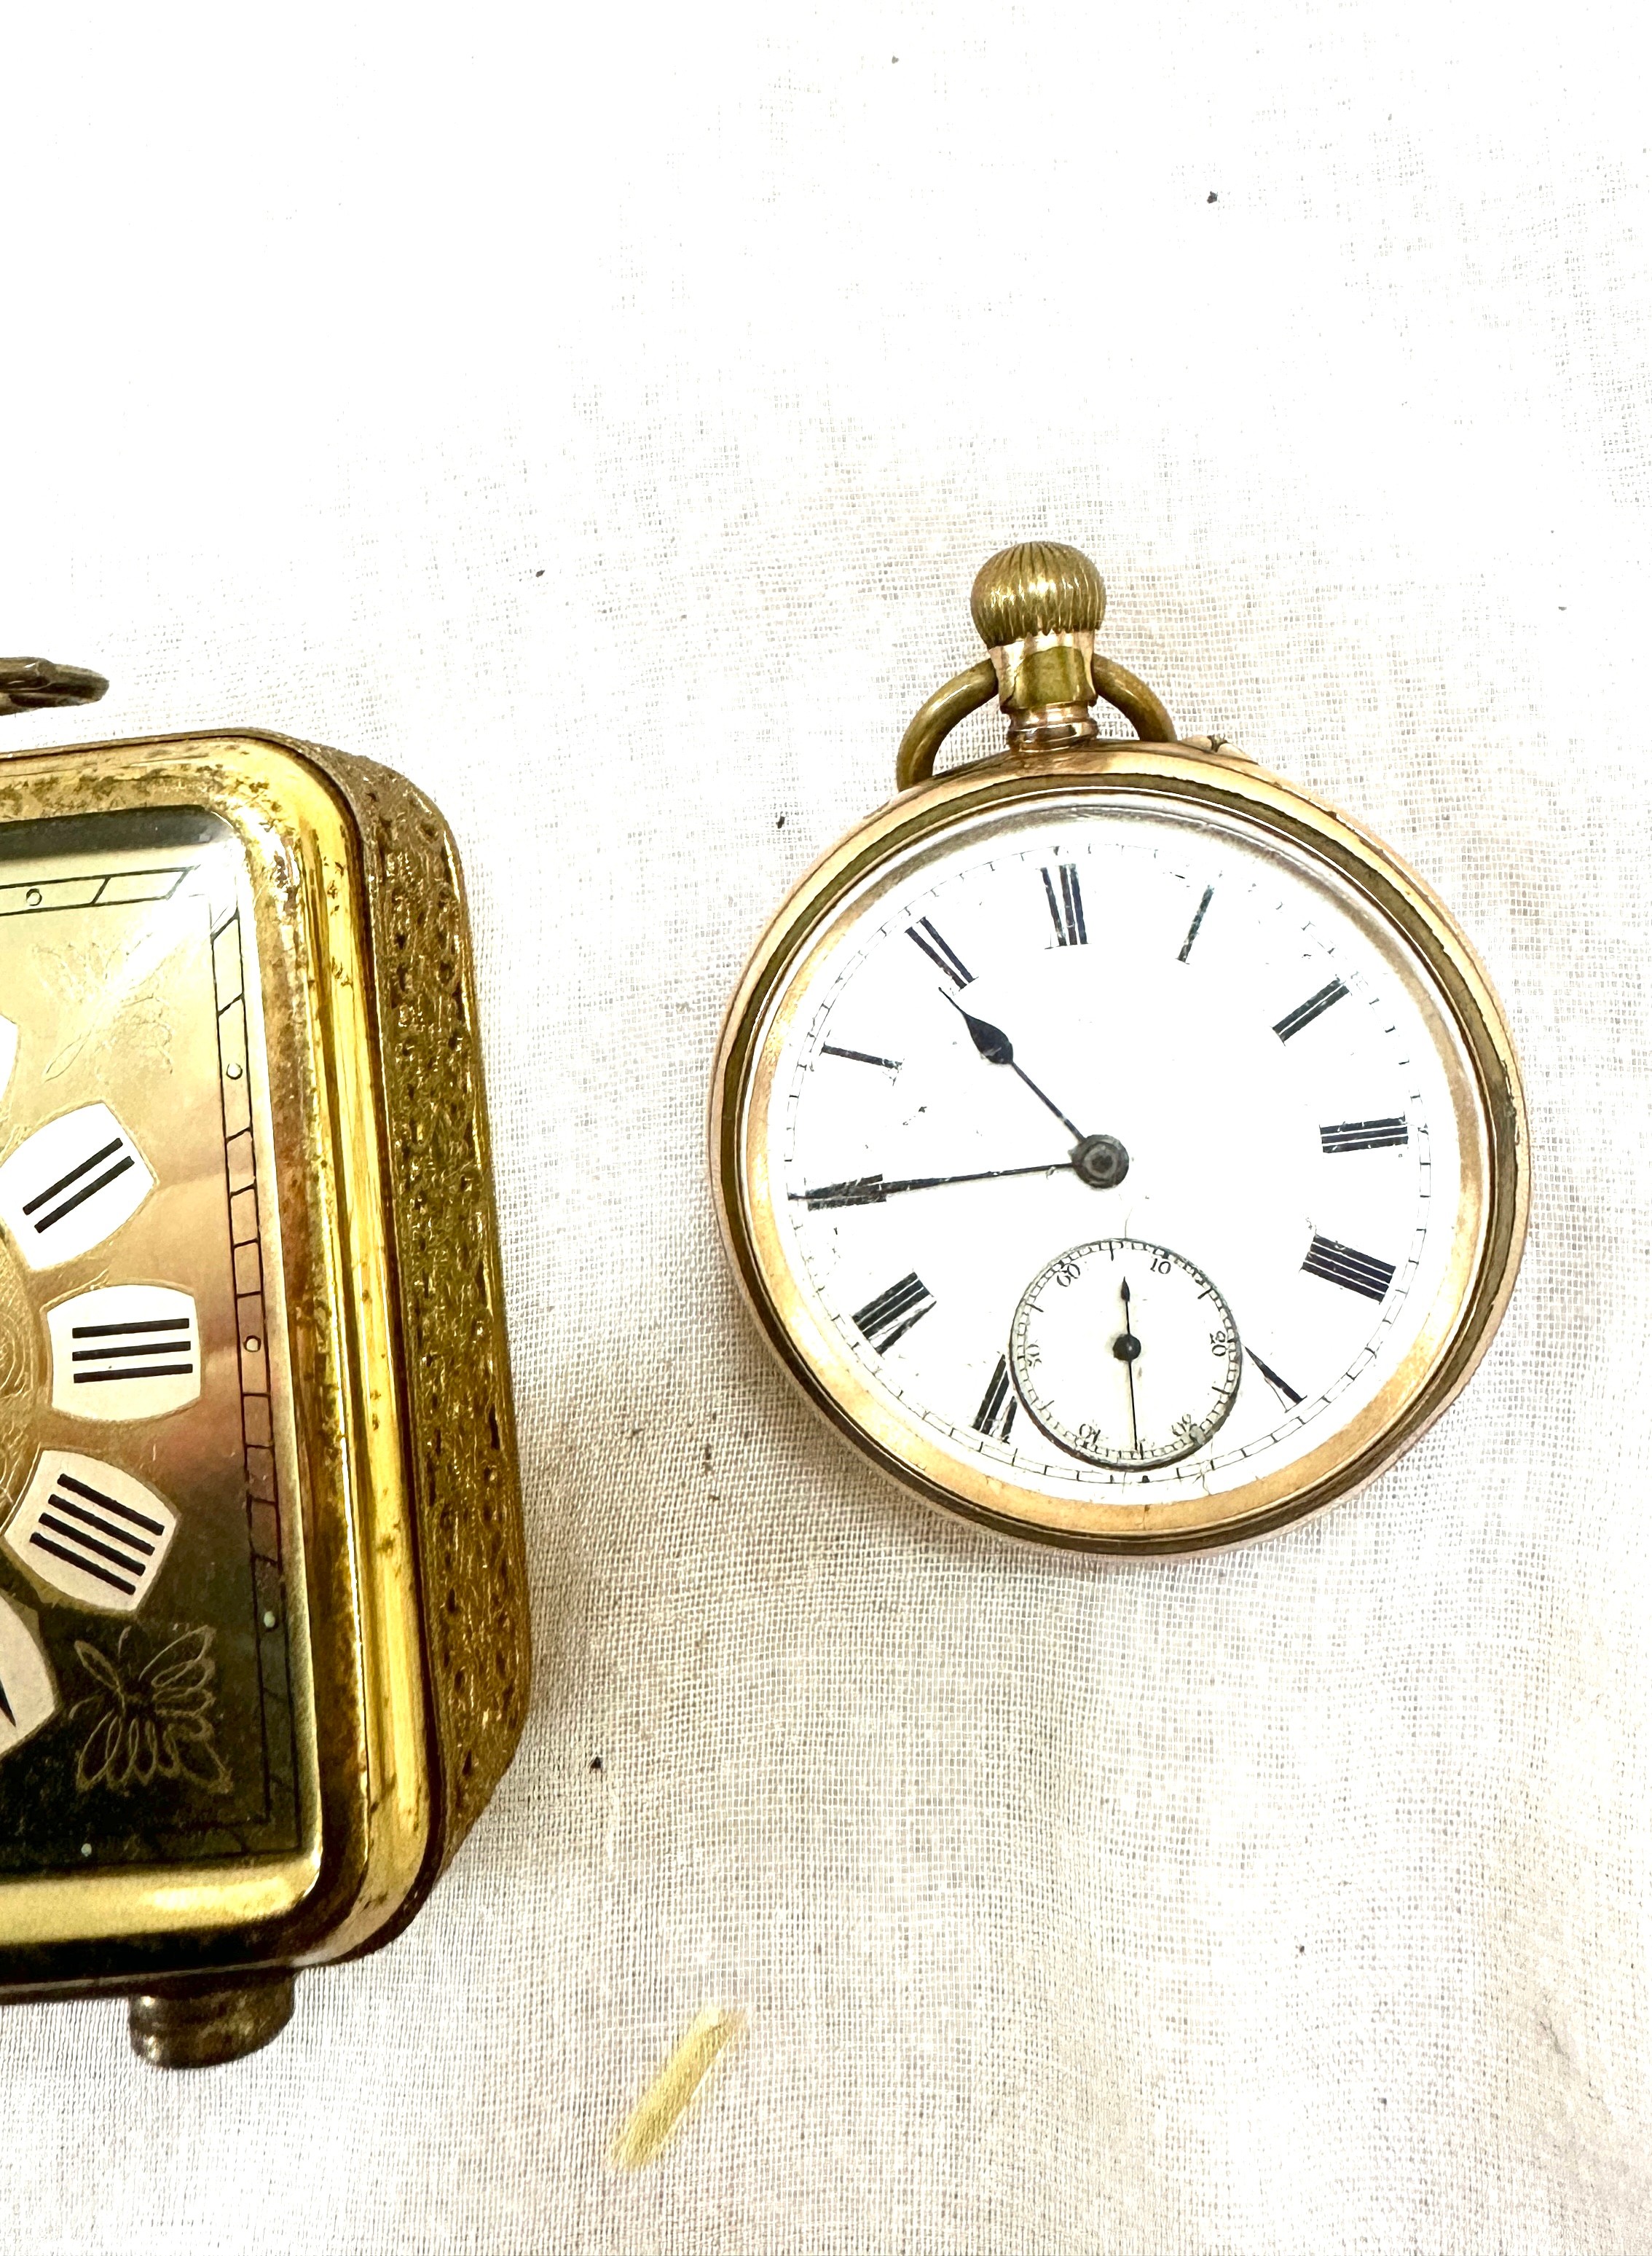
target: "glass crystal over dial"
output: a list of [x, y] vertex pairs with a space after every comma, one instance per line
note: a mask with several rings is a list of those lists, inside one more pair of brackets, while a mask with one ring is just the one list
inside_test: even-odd
[[0, 1876], [208, 1862], [229, 1852], [286, 1853], [299, 1844], [303, 1611], [271, 1117], [250, 874], [228, 828], [205, 811], [170, 810], [0, 826]]
[[1260, 822], [1162, 793], [1043, 791], [959, 816], [894, 851], [837, 901], [770, 1001], [743, 1112], [744, 1200], [790, 1336], [837, 1413], [936, 1488], [1076, 1502], [1096, 1513], [1248, 1490], [1379, 1426], [1394, 1387], [1435, 1354], [1451, 1322], [1479, 1216], [1470, 1183], [1484, 1153], [1468, 1060], [1446, 1001], [1408, 939], [1326, 861]]

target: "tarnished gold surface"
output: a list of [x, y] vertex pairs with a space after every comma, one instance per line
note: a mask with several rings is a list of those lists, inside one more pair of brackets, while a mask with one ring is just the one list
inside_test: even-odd
[[989, 647], [989, 659], [950, 680], [924, 704], [903, 734], [896, 761], [897, 789], [906, 791], [930, 778], [944, 737], [996, 690], [1009, 721], [1009, 748], [1041, 751], [1085, 742], [1098, 733], [1085, 709], [1099, 697], [1126, 716], [1143, 742], [1173, 743], [1176, 730], [1164, 704], [1139, 676], [1094, 650], [1107, 602], [1100, 573], [1082, 552], [1063, 543], [1020, 543], [991, 557], [978, 575], [970, 598], [974, 624]]
[[151, 2066], [175, 2069], [217, 2066], [244, 2056], [272, 2041], [292, 2018], [295, 1989], [291, 1975], [279, 1973], [248, 1978], [230, 1986], [138, 1993], [130, 2002], [129, 2024], [132, 2049]]
[[[229, 825], [244, 854], [259, 972], [248, 1034], [267, 1056], [266, 1181], [279, 1188], [279, 1271], [270, 1342], [290, 1363], [293, 1414], [284, 1473], [300, 1505], [306, 1683], [293, 1688], [307, 1744], [302, 1843], [291, 1856], [226, 1856], [208, 1865], [109, 1869], [0, 1882], [0, 1995], [39, 1997], [106, 1987], [162, 1996], [212, 1977], [264, 1976], [374, 1946], [409, 1917], [503, 1773], [526, 1710], [527, 1614], [506, 1353], [462, 892], [450, 836], [430, 802], [385, 770], [282, 739], [235, 734], [149, 740], [0, 758], [0, 824], [130, 808], [206, 810]], [[7, 1429], [7, 1370], [0, 1367], [0, 1449]], [[6, 1297], [0, 1275], [0, 1365], [6, 1363]]]
[[108, 680], [91, 670], [40, 659], [0, 658], [0, 715], [74, 706], [96, 701], [107, 693]]
[[971, 612], [978, 631], [989, 648], [1006, 645], [1032, 636], [1077, 632], [1093, 634], [1099, 629], [1105, 613], [1106, 595], [1100, 572], [1085, 554], [1068, 544], [1047, 540], [1015, 544], [997, 553], [982, 566], [971, 589]]
[[20, 1494], [33, 1453], [32, 1428], [45, 1391], [45, 1362], [33, 1301], [19, 1264], [9, 1244], [0, 1244], [0, 1495], [8, 1500]]
[[[119, 1964], [193, 1967], [201, 1956], [236, 1949], [232, 1935], [293, 1917], [313, 1895], [324, 1858], [312, 1660], [326, 1643], [310, 1637], [313, 1586], [306, 1572], [309, 1514], [300, 1511], [302, 1439], [291, 1414], [293, 1369], [313, 1297], [305, 1288], [303, 1243], [274, 1199], [282, 1138], [305, 1136], [296, 1099], [309, 1014], [279, 934], [278, 890], [291, 881], [286, 856], [271, 864], [268, 835], [245, 821], [227, 821], [246, 856], [232, 887], [253, 934], [261, 977], [245, 991], [251, 1129], [262, 1212], [261, 1358], [268, 1360], [274, 1419], [269, 1439], [286, 1513], [288, 1645], [296, 1759], [297, 1831], [289, 1849], [181, 1863], [97, 1864], [76, 1875], [10, 1873], [0, 1886], [0, 1991], [26, 1980], [94, 1981]], [[206, 982], [208, 1024], [216, 1018], [205, 935], [170, 952], [164, 969], [119, 939], [120, 907], [107, 938], [76, 937], [74, 916], [29, 938], [27, 917], [11, 917], [0, 947], [0, 971], [42, 1071], [7, 1093], [8, 1145], [64, 1103], [109, 1096], [150, 1149], [194, 1154], [163, 1195], [120, 1231], [126, 1275], [179, 1278], [201, 1300], [204, 1357], [235, 1363], [244, 1353], [233, 1304], [208, 1324], [202, 1237], [215, 1234], [206, 1177], [215, 1167], [222, 1207], [223, 1135], [182, 1093], [206, 1086], [216, 1111], [217, 1061], [200, 1054], [200, 1013], [181, 1009], [182, 983]], [[159, 762], [134, 767], [125, 746], [90, 759], [80, 753], [0, 758], [0, 818], [13, 845], [35, 825], [81, 815], [166, 809], [211, 814], [233, 794], [230, 780], [207, 768], [189, 791]], [[36, 1301], [106, 1280], [99, 1254], [33, 1280]], [[239, 1409], [197, 1436], [206, 1461], [238, 1466], [242, 1439]], [[72, 1431], [36, 1392], [27, 1446], [74, 1444]], [[136, 869], [156, 856], [135, 848], [101, 859]], [[27, 861], [11, 860], [5, 873], [26, 892]]]
[[987, 658], [949, 680], [928, 700], [907, 726], [898, 750], [896, 767], [897, 789], [904, 791], [930, 777], [942, 743], [954, 727], [992, 697], [998, 687], [998, 673], [992, 659]]
[[[714, 1186], [724, 1237], [743, 1289], [768, 1343], [816, 1406], [893, 1477], [928, 1500], [1010, 1533], [1044, 1542], [1126, 1556], [1192, 1551], [1258, 1536], [1325, 1506], [1375, 1477], [1418, 1437], [1460, 1391], [1485, 1351], [1512, 1290], [1525, 1230], [1529, 1187], [1525, 1118], [1516, 1054], [1499, 1006], [1469, 941], [1429, 887], [1376, 838], [1316, 798], [1208, 738], [1202, 746], [1104, 741], [1006, 753], [911, 787], [852, 831], [801, 879], [759, 943], [725, 1018], [714, 1071], [710, 1124]], [[1106, 1510], [1031, 1492], [981, 1464], [963, 1464], [892, 1413], [796, 1285], [774, 1216], [764, 1160], [773, 1076], [806, 962], [833, 944], [833, 921], [856, 889], [893, 858], [962, 821], [1076, 793], [1230, 818], [1307, 858], [1375, 934], [1395, 936], [1429, 973], [1451, 1016], [1444, 1056], [1463, 1156], [1463, 1189], [1446, 1276], [1428, 1328], [1387, 1385], [1355, 1420], [1297, 1464], [1215, 1497]], [[1430, 1011], [1440, 1008], [1401, 958], [1395, 964]]]
[[439, 1742], [443, 1865], [451, 1858], [508, 1765], [526, 1718], [531, 1671], [526, 1579], [491, 1157], [462, 871], [450, 831], [434, 804], [400, 775], [375, 764], [313, 746], [306, 749], [349, 795], [359, 825], [373, 948], [378, 1049], [391, 1150], [389, 1181], [404, 1357], [413, 1431], [412, 1473], [420, 1527], [421, 1586]]
[[1091, 677], [1097, 694], [1124, 715], [1135, 727], [1139, 740], [1153, 743], [1173, 743], [1178, 740], [1175, 725], [1162, 701], [1147, 684], [1124, 666], [1098, 653], [1092, 656]]

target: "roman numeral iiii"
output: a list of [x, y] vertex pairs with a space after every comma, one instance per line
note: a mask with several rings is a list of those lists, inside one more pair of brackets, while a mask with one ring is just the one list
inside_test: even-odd
[[934, 1297], [914, 1273], [910, 1273], [854, 1313], [852, 1320], [867, 1341], [879, 1354], [886, 1354], [897, 1341], [936, 1305]]

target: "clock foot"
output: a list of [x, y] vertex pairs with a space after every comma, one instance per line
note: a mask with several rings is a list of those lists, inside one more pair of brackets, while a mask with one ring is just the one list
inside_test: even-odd
[[164, 2069], [194, 2069], [219, 2065], [248, 2055], [271, 2042], [285, 2027], [293, 2011], [294, 1985], [290, 1973], [249, 1976], [233, 1985], [133, 1995], [130, 2000], [130, 2036], [135, 2053], [151, 2064]]

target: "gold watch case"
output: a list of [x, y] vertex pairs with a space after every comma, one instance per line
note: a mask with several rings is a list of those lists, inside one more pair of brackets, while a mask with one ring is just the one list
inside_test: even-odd
[[498, 1244], [462, 875], [439, 811], [406, 779], [376, 765], [276, 735], [239, 731], [99, 744], [0, 758], [0, 1046], [12, 1053], [0, 1106], [0, 1999], [126, 1993], [138, 2051], [160, 2065], [208, 2065], [267, 2042], [289, 2014], [294, 1970], [378, 1948], [410, 1921], [499, 1781], [526, 1718], [530, 1666], [526, 1573]]
[[[1037, 543], [1003, 552], [982, 568], [973, 608], [992, 656], [945, 686], [919, 713], [901, 748], [899, 795], [830, 849], [800, 881], [765, 932], [730, 1004], [717, 1050], [709, 1117], [712, 1181], [723, 1237], [743, 1294], [767, 1343], [818, 1411], [896, 1482], [931, 1503], [1004, 1533], [1120, 1558], [1204, 1550], [1267, 1533], [1345, 1497], [1380, 1474], [1439, 1416], [1466, 1383], [1493, 1335], [1516, 1279], [1529, 1197], [1527, 1134], [1516, 1051], [1485, 972], [1455, 920], [1420, 878], [1371, 834], [1310, 793], [1266, 771], [1220, 738], [1176, 739], [1168, 713], [1147, 686], [1093, 649], [1104, 599], [1094, 566], [1063, 544]], [[1031, 1492], [984, 1462], [964, 1464], [892, 1411], [790, 1269], [765, 1156], [776, 1071], [811, 959], [831, 946], [834, 924], [875, 874], [963, 820], [1078, 796], [1227, 818], [1304, 857], [1379, 927], [1399, 935], [1428, 970], [1449, 1012], [1458, 1054], [1448, 1072], [1464, 1173], [1443, 1293], [1415, 1346], [1367, 1407], [1303, 1459], [1248, 1484], [1202, 1498], [1096, 1506]], [[946, 730], [997, 690], [1011, 723], [1008, 750], [935, 778], [932, 763]], [[1099, 694], [1157, 740], [1101, 740], [1087, 710]]]

